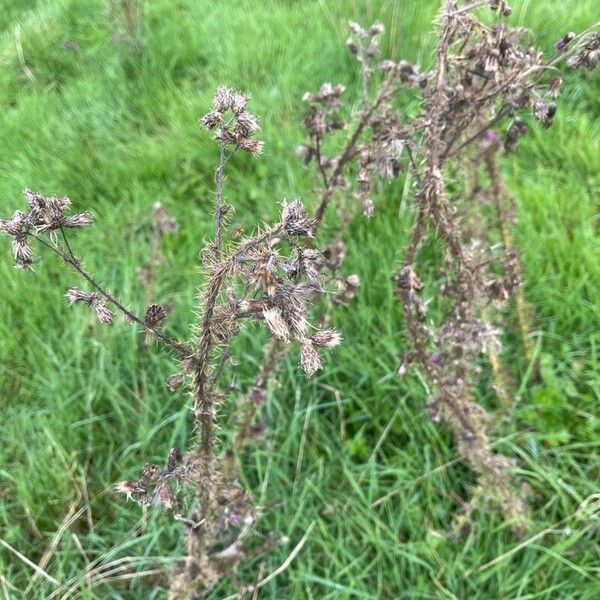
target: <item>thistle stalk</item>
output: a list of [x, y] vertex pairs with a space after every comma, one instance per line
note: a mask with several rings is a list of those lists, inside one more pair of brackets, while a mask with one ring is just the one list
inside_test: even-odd
[[505, 263], [509, 266], [510, 275], [517, 283], [515, 293], [515, 303], [522, 346], [523, 346], [525, 360], [530, 364], [533, 359], [533, 344], [531, 336], [530, 308], [525, 298], [522, 282], [522, 268], [518, 254], [515, 250], [511, 233], [508, 226], [509, 216], [505, 207], [509, 200], [508, 193], [502, 182], [498, 169], [495, 153], [491, 151], [485, 153], [485, 165], [490, 178], [492, 194], [497, 216], [497, 225], [500, 233]]

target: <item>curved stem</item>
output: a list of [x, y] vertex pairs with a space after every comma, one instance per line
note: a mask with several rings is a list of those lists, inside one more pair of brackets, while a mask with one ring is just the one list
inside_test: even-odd
[[142, 319], [133, 313], [122, 304], [118, 299], [102, 286], [90, 275], [82, 268], [81, 263], [72, 252], [65, 235], [63, 231], [67, 253], [63, 252], [37, 235], [30, 232], [27, 234], [51, 250], [90, 284], [103, 298], [116, 307], [130, 320], [138, 324], [147, 332], [155, 336], [167, 346], [175, 351], [180, 358], [187, 358], [190, 354], [190, 350], [183, 344], [167, 336], [157, 329], [149, 325]]

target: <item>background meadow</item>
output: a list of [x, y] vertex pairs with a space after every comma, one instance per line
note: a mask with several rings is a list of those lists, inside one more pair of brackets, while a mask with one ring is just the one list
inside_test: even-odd
[[[479, 512], [458, 538], [451, 529], [475, 476], [456, 458], [450, 433], [433, 425], [425, 412], [426, 388], [415, 378], [397, 379], [397, 352], [406, 348], [401, 309], [391, 290], [407, 233], [409, 189], [402, 178], [378, 195], [374, 219], [357, 218], [350, 229], [346, 269], [365, 280], [350, 310], [335, 316], [346, 341], [327, 358], [325, 369], [310, 380], [298, 374], [292, 354], [268, 398], [269, 441], [246, 454], [242, 476], [260, 503], [270, 506], [261, 527], [288, 537], [290, 543], [263, 557], [265, 574], [274, 570], [315, 522], [302, 551], [283, 573], [261, 590], [260, 598], [336, 599], [421, 598], [478, 599], [597, 599], [600, 595], [598, 511], [580, 509], [594, 500], [600, 475], [600, 235], [600, 75], [567, 75], [554, 128], [543, 130], [534, 124], [516, 152], [502, 163], [522, 212], [517, 237], [523, 256], [527, 299], [532, 303], [539, 378], [523, 360], [515, 330], [506, 332], [504, 351], [517, 399], [509, 419], [498, 423], [496, 446], [519, 460], [518, 477], [531, 488], [531, 530], [519, 540], [497, 514]], [[3, 0], [0, 23], [0, 214], [7, 217], [21, 201], [22, 188], [71, 197], [77, 210], [90, 210], [97, 222], [90, 232], [74, 236], [74, 249], [98, 278], [141, 313], [145, 294], [135, 270], [149, 261], [153, 204], [160, 200], [182, 227], [164, 239], [155, 299], [174, 304], [166, 329], [176, 336], [191, 335], [184, 320], [200, 282], [197, 254], [211, 230], [216, 146], [198, 125], [220, 83], [249, 92], [252, 111], [260, 116], [266, 152], [258, 159], [236, 155], [227, 172], [226, 198], [235, 206], [234, 225], [254, 224], [277, 213], [281, 200], [300, 194], [309, 206], [316, 182], [293, 152], [304, 138], [302, 94], [326, 81], [344, 84], [358, 104], [358, 73], [344, 46], [347, 19], [386, 24], [382, 55], [430, 65], [436, 0], [154, 0], [146, 2], [141, 55], [128, 53], [104, 0]], [[164, 382], [177, 366], [123, 322], [102, 328], [83, 310], [69, 310], [62, 295], [77, 279], [46, 254], [33, 275], [13, 270], [8, 239], [3, 237], [0, 272], [0, 539], [46, 571], [63, 588], [39, 575], [4, 544], [0, 550], [0, 592], [7, 598], [51, 598], [57, 588], [81, 598], [163, 598], [164, 590], [143, 589], [144, 580], [110, 581], [112, 561], [136, 556], [135, 570], [144, 571], [176, 554], [179, 527], [164, 514], [125, 503], [112, 492], [116, 481], [135, 478], [142, 463], [161, 462], [171, 446], [183, 447], [191, 432], [188, 394], [169, 391]], [[597, 0], [514, 0], [512, 21], [527, 25], [546, 51], [568, 30], [580, 31], [600, 19]], [[252, 329], [239, 341], [234, 383], [247, 387], [263, 340]], [[482, 383], [480, 401], [493, 408], [493, 393]], [[224, 598], [232, 591], [224, 581], [209, 598]], [[259, 559], [241, 575], [251, 578]], [[226, 406], [222, 438], [228, 438]]]

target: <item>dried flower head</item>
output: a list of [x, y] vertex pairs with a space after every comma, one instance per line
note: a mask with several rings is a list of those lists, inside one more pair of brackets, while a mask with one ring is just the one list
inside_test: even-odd
[[288, 235], [297, 236], [311, 236], [312, 227], [314, 226], [314, 220], [307, 217], [306, 209], [300, 199], [297, 198], [288, 203], [284, 200], [282, 207], [281, 220], [285, 231]]
[[251, 136], [259, 129], [258, 118], [246, 110], [248, 102], [248, 97], [240, 92], [222, 86], [217, 89], [213, 101], [213, 109], [201, 119], [201, 125], [206, 129], [214, 132], [214, 137], [224, 146], [234, 146], [255, 155], [259, 155], [263, 147], [263, 142], [255, 139]]
[[45, 198], [39, 193], [24, 189], [24, 195], [30, 212], [16, 211], [10, 219], [0, 220], [0, 232], [13, 237], [12, 246], [12, 252], [16, 269], [31, 269], [35, 258], [30, 243], [31, 238], [41, 233], [48, 233], [52, 242], [57, 245], [57, 231], [72, 228], [82, 228], [92, 224], [92, 217], [87, 213], [81, 213], [73, 215], [66, 214], [72, 202], [66, 197], [53, 197]]
[[301, 345], [300, 358], [300, 364], [302, 368], [308, 376], [312, 376], [316, 372], [322, 367], [322, 361], [319, 353], [313, 341], [308, 339]]
[[263, 317], [269, 329], [274, 337], [284, 342], [290, 342], [290, 334], [289, 329], [283, 317], [282, 311], [276, 307], [263, 309]]
[[568, 32], [562, 39], [555, 43], [555, 49], [559, 51], [563, 50], [576, 38], [576, 34], [573, 32]]
[[[567, 63], [569, 67], [576, 69], [584, 67], [588, 70], [593, 71], [598, 65], [600, 61], [600, 33], [595, 32], [583, 37], [576, 45], [573, 51], [573, 55], [569, 57]], [[563, 42], [571, 35], [567, 34], [563, 40]], [[566, 47], [566, 43], [560, 48], [556, 48], [560, 50]], [[575, 39], [571, 38], [569, 42]]]
[[317, 332], [310, 338], [314, 345], [328, 348], [332, 348], [340, 344], [342, 340], [341, 335], [336, 330], [330, 329], [326, 329]]
[[95, 312], [99, 320], [103, 323], [112, 323], [115, 317], [114, 313], [107, 308], [104, 302], [97, 293], [91, 293], [85, 292], [77, 288], [69, 288], [66, 293], [65, 296], [70, 306], [78, 302], [88, 304]]
[[155, 304], [151, 304], [147, 309], [145, 313], [144, 320], [147, 325], [151, 327], [156, 327], [161, 324], [164, 319], [170, 314], [171, 310], [170, 306], [166, 306]]

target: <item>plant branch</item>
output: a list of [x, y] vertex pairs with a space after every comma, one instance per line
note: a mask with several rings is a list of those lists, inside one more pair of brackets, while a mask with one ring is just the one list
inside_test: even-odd
[[103, 297], [109, 302], [118, 308], [129, 320], [138, 324], [147, 332], [155, 336], [167, 346], [176, 352], [180, 358], [187, 358], [190, 354], [190, 350], [183, 344], [167, 336], [157, 329], [149, 325], [142, 319], [128, 309], [112, 294], [101, 285], [90, 275], [83, 268], [80, 262], [71, 251], [63, 231], [67, 249], [67, 252], [63, 252], [58, 248], [47, 242], [39, 236], [30, 232], [29, 235], [48, 248], [81, 276]]

